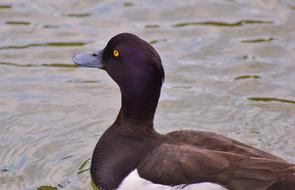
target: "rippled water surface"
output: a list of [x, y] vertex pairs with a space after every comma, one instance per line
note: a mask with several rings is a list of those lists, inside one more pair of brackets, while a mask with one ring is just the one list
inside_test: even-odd
[[118, 88], [105, 72], [94, 69], [76, 68], [71, 61], [72, 55], [77, 52], [103, 48], [110, 37], [121, 32], [132, 32], [149, 41], [161, 54], [166, 73], [166, 79], [155, 121], [157, 130], [162, 133], [178, 129], [199, 129], [217, 132], [279, 155], [291, 162], [295, 162], [295, 18], [295, 1], [289, 0], [185, 0], [118, 1], [88, 0], [23, 0], [7, 1], [3, 0], [0, 4], [0, 189], [18, 190], [45, 189], [91, 189], [89, 170], [89, 160], [96, 142], [104, 130], [114, 121], [120, 105], [120, 96]]

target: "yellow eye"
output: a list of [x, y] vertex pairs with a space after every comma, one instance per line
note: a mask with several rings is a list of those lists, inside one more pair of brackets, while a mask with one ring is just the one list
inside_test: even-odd
[[118, 50], [114, 50], [113, 53], [114, 57], [118, 57], [119, 55], [119, 51]]

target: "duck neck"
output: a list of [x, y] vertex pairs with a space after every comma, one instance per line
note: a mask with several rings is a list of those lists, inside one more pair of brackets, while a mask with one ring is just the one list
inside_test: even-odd
[[119, 116], [123, 119], [132, 121], [153, 123], [153, 121], [159, 98], [161, 90], [161, 84], [157, 86], [145, 83], [145, 84], [130, 85], [130, 82], [129, 85], [126, 85], [120, 86], [121, 94], [122, 94], [121, 101], [121, 107]]

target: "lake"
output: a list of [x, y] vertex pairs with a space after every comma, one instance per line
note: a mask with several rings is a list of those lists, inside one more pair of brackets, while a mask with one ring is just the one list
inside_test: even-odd
[[140, 1], [132, 0], [121, 1], [105, 0], [41, 0], [5, 0], [0, 3], [0, 167], [0, 189], [15, 190], [91, 189], [89, 169], [92, 152], [96, 143], [101, 135], [116, 118], [120, 105], [120, 92], [117, 86], [105, 72], [96, 69], [78, 68], [71, 61], [72, 55], [78, 52], [94, 50], [103, 48], [111, 37], [122, 32], [131, 32], [151, 43], [161, 55], [166, 76], [155, 120], [155, 127], [158, 132], [165, 133], [173, 130], [184, 129], [205, 130], [219, 133], [280, 156], [291, 162], [295, 162], [295, 14], [295, 0], [289, 0], [161, 0]]

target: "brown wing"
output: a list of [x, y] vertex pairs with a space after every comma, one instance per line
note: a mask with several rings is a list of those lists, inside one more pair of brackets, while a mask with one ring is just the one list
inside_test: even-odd
[[266, 152], [247, 145], [240, 142], [218, 134], [211, 132], [201, 131], [197, 131], [183, 130], [181, 131], [175, 131], [167, 134], [167, 135], [179, 140], [180, 141], [187, 144], [195, 146], [199, 148], [202, 148], [210, 150], [224, 151], [246, 156], [258, 157], [272, 159], [281, 161], [285, 161], [285, 160], [279, 157], [273, 155]]
[[[140, 162], [137, 168], [140, 176], [155, 183], [169, 185], [189, 184], [203, 182], [208, 182], [217, 183], [230, 189], [247, 190], [264, 190], [268, 189], [279, 190], [290, 190], [295, 187], [295, 165], [284, 162], [266, 159], [242, 156], [231, 153], [222, 152], [220, 151], [204, 150], [188, 145], [181, 145], [163, 144], [146, 156], [144, 160]], [[274, 188], [273, 184], [281, 188]]]

